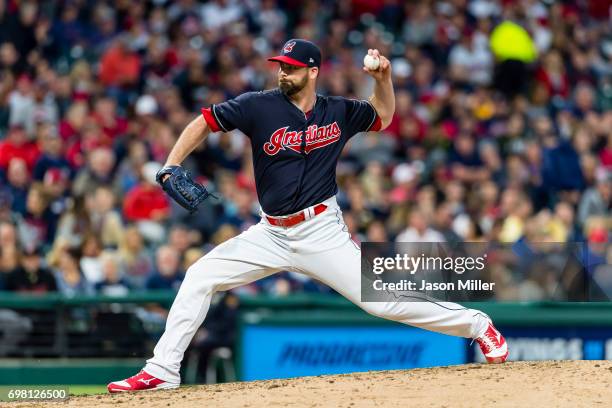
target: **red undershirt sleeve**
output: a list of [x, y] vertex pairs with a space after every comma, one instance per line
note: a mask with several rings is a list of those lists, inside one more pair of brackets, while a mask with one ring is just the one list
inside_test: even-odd
[[218, 132], [222, 130], [214, 116], [211, 110], [211, 108], [203, 108], [202, 107], [201, 112], [204, 118], [212, 132]]
[[377, 131], [381, 130], [382, 126], [382, 122], [379, 116], [376, 113], [376, 117], [374, 122], [370, 128], [369, 131]]

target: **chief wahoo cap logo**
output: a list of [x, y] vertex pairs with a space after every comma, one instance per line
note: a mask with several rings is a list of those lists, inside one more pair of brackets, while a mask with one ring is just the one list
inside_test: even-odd
[[295, 41], [291, 41], [284, 46], [283, 51], [285, 53], [290, 53], [296, 44], [296, 42]]

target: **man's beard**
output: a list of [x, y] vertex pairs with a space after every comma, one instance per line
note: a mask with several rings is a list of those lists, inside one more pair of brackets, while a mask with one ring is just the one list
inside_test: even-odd
[[306, 75], [300, 82], [294, 84], [293, 82], [279, 80], [278, 84], [280, 89], [284, 94], [288, 96], [292, 96], [298, 93], [307, 86], [308, 78]]

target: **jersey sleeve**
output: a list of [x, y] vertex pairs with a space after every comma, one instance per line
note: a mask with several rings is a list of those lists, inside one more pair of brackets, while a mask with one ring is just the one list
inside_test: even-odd
[[365, 100], [347, 99], [345, 100], [346, 106], [346, 122], [349, 132], [349, 137], [351, 137], [357, 133], [369, 131], [377, 131], [381, 129], [381, 121], [371, 103]]
[[252, 112], [249, 108], [250, 101], [252, 98], [248, 92], [235, 98], [219, 104], [214, 104], [207, 108], [202, 108], [201, 112], [208, 125], [213, 132], [222, 131], [227, 132], [238, 129], [249, 136], [252, 122], [251, 117]]

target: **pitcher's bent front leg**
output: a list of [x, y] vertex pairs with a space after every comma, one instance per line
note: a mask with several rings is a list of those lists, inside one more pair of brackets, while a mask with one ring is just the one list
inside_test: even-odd
[[188, 270], [170, 310], [166, 323], [165, 330], [154, 350], [154, 356], [148, 360], [144, 370], [155, 377], [171, 383], [180, 383], [180, 367], [184, 354], [196, 331], [202, 324], [208, 311], [212, 296], [217, 291], [226, 290], [249, 283], [285, 269], [289, 263], [284, 249], [271, 238], [262, 224], [257, 224], [242, 234], [220, 245], [192, 265]]

